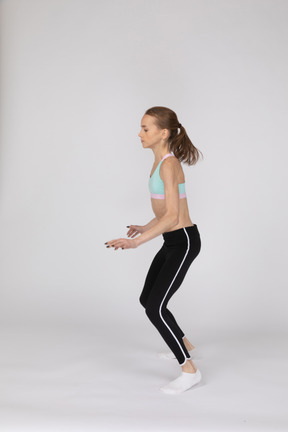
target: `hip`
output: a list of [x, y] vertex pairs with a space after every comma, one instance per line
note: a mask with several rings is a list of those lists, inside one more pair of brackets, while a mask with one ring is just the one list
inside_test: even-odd
[[165, 232], [162, 235], [164, 242], [167, 246], [180, 245], [180, 244], [184, 246], [185, 245], [193, 243], [201, 243], [200, 233], [199, 232], [197, 224], [180, 228], [173, 231]]

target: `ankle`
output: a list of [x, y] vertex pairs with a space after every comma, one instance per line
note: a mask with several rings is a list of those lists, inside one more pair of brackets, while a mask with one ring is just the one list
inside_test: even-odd
[[183, 339], [183, 342], [185, 346], [188, 351], [193, 350], [195, 348], [191, 343], [185, 336]]
[[185, 364], [182, 367], [181, 365], [182, 371], [182, 372], [191, 373], [196, 373], [197, 369], [196, 367], [192, 361], [193, 360], [187, 360]]

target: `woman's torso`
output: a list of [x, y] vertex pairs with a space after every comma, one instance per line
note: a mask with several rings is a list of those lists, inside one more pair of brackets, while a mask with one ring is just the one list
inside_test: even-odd
[[[179, 219], [178, 224], [174, 226], [169, 230], [167, 232], [176, 230], [185, 227], [194, 225], [190, 218], [187, 200], [187, 198], [179, 199]], [[157, 219], [161, 218], [166, 212], [166, 208], [165, 199], [157, 199], [151, 198], [151, 202], [153, 211]], [[180, 162], [178, 162], [177, 179], [178, 184], [181, 184], [185, 182], [185, 178], [183, 170]], [[154, 173], [156, 169], [158, 164], [154, 163], [152, 168], [152, 172], [150, 175], [150, 179]], [[159, 172], [161, 179], [161, 170], [162, 164], [161, 164]]]

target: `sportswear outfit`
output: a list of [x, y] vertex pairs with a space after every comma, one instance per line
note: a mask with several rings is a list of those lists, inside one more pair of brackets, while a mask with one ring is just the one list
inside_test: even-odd
[[[147, 315], [151, 322], [157, 329], [175, 356], [181, 366], [185, 364], [187, 360], [191, 358], [184, 344], [183, 339], [185, 335], [179, 326], [170, 310], [168, 310], [167, 305], [170, 299], [180, 286], [191, 264], [200, 252], [201, 246], [201, 240], [197, 225], [192, 225], [172, 231], [162, 233], [164, 242], [161, 248], [154, 257], [147, 274], [142, 292], [140, 296], [140, 302], [145, 309]], [[169, 153], [162, 158], [153, 174], [149, 180], [149, 186], [151, 198], [160, 199], [165, 199], [164, 188], [164, 184], [160, 176], [159, 172], [161, 164], [165, 158], [173, 155]], [[185, 182], [179, 185], [179, 199], [186, 198], [185, 187]]]

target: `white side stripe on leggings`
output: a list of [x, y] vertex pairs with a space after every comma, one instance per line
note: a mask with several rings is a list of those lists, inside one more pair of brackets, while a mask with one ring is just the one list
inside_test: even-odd
[[159, 312], [161, 318], [164, 323], [178, 344], [184, 356], [185, 360], [183, 364], [186, 362], [186, 355], [178, 340], [170, 328], [164, 320], [162, 315], [161, 313], [161, 309], [164, 301], [169, 291], [170, 290], [175, 279], [182, 266], [189, 251], [190, 247], [190, 240], [188, 235], [184, 227], [183, 228], [185, 233], [187, 237], [188, 246], [184, 257], [173, 279], [162, 301], [160, 305]]

